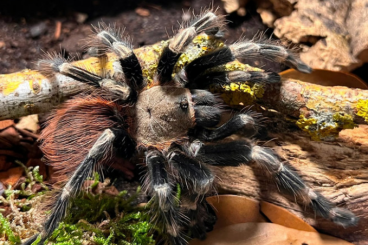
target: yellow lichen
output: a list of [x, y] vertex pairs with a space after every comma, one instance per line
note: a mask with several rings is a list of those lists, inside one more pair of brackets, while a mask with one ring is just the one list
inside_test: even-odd
[[299, 120], [297, 120], [296, 124], [298, 127], [304, 131], [305, 131], [309, 132], [308, 131], [311, 126], [315, 126], [317, 124], [317, 120], [314, 118], [307, 118], [303, 115], [300, 115], [299, 118]]
[[226, 85], [218, 86], [214, 86], [210, 88], [210, 92], [211, 91], [215, 93], [221, 93], [221, 96], [226, 104], [234, 106], [245, 106], [254, 104], [254, 103], [257, 98], [252, 87], [247, 83], [249, 82], [239, 82], [235, 83], [231, 83]]
[[353, 122], [353, 118], [351, 115], [342, 113], [337, 113], [333, 114], [327, 115], [326, 114], [318, 116], [312, 116], [307, 119], [304, 115], [300, 115], [299, 120], [295, 122], [298, 127], [309, 134], [313, 140], [319, 141], [320, 140], [332, 140], [338, 137], [339, 132], [343, 129], [351, 129], [355, 127], [355, 123]]
[[257, 99], [261, 99], [262, 98], [265, 91], [263, 86], [261, 85], [263, 84], [257, 83], [254, 84], [252, 90], [253, 88], [254, 95]]
[[357, 109], [357, 115], [363, 118], [364, 118], [365, 121], [368, 122], [368, 100], [359, 100], [356, 107]]
[[338, 127], [340, 126], [336, 123], [322, 123], [314, 133], [312, 139], [318, 141], [318, 140], [322, 140], [335, 139], [337, 136], [338, 138], [338, 133], [342, 130]]
[[350, 114], [340, 113], [335, 113], [333, 116], [333, 121], [337, 123], [341, 129], [353, 129], [356, 125], [353, 120], [353, 116], [349, 115]]
[[0, 85], [0, 93], [1, 91], [4, 95], [8, 95], [14, 92], [19, 86], [22, 82], [22, 80], [18, 78], [20, 77], [16, 77], [14, 78], [16, 79], [12, 79], [15, 77], [9, 77], [10, 78], [1, 84]]
[[192, 43], [186, 48], [185, 52], [181, 55], [174, 68], [174, 75], [180, 71], [183, 67], [191, 62], [197, 58], [202, 56], [210, 52], [223, 46], [224, 45], [222, 41], [214, 37], [201, 34], [203, 35], [199, 35], [193, 39]]

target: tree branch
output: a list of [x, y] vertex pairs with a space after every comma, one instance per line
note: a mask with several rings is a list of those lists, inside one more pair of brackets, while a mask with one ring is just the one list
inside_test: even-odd
[[[355, 123], [368, 123], [368, 90], [354, 89], [343, 87], [327, 87], [303, 82], [295, 79], [286, 78], [277, 84], [251, 84], [247, 82], [233, 83], [219, 87], [212, 88], [212, 91], [221, 93], [224, 100], [229, 105], [242, 107], [256, 103], [267, 106], [295, 119], [296, 125], [308, 133], [316, 140], [334, 140], [342, 129], [354, 127]], [[88, 88], [88, 86], [70, 79], [59, 74], [51, 78], [46, 77], [36, 71], [26, 70], [8, 75], [0, 75], [0, 120], [15, 118], [31, 114], [48, 112], [53, 108], [68, 98]], [[223, 45], [221, 41], [209, 37], [205, 35], [200, 35], [189, 46], [174, 69], [174, 73], [196, 58]], [[148, 86], [152, 85], [153, 78], [161, 52], [167, 41], [134, 50], [142, 66], [144, 76], [148, 82]], [[78, 66], [84, 67], [97, 74], [107, 73], [111, 77], [122, 71], [114, 54], [108, 54], [104, 62], [96, 58], [91, 58], [73, 63]], [[252, 71], [261, 70], [236, 61], [220, 67], [217, 69], [230, 71], [237, 70]]]

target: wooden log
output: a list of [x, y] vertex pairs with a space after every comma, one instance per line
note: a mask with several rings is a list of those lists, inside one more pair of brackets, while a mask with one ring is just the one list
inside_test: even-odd
[[319, 142], [313, 141], [304, 133], [299, 131], [287, 132], [280, 130], [278, 123], [279, 132], [271, 135], [277, 139], [264, 145], [271, 147], [283, 158], [293, 166], [309, 186], [317, 190], [339, 206], [349, 209], [357, 215], [360, 219], [358, 226], [346, 228], [346, 229], [320, 217], [316, 217], [313, 211], [308, 207], [296, 203], [294, 197], [281, 194], [273, 180], [265, 177], [265, 172], [254, 164], [235, 167], [218, 167], [214, 168], [218, 178], [218, 190], [220, 194], [239, 194], [259, 200], [267, 201], [283, 207], [300, 217], [323, 233], [338, 237], [357, 244], [368, 244], [368, 129], [368, 125], [361, 125], [357, 128], [344, 130], [340, 132], [339, 142]]

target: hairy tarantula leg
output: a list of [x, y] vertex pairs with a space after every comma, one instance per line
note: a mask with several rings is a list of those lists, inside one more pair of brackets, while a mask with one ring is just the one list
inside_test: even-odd
[[196, 158], [206, 163], [211, 165], [226, 166], [238, 166], [241, 164], [249, 162], [251, 160], [250, 155], [252, 147], [250, 143], [246, 141], [242, 140], [228, 142], [211, 144], [204, 144], [199, 141], [194, 141], [190, 146], [190, 150]]
[[291, 52], [286, 49], [285, 47], [281, 46], [251, 42], [241, 42], [233, 44], [229, 47], [236, 58], [243, 58], [262, 57], [270, 60], [274, 60], [278, 62], [286, 64], [288, 66], [298, 70], [305, 73], [311, 73], [312, 69], [299, 59]]
[[244, 136], [249, 138], [257, 134], [258, 130], [257, 123], [255, 119], [251, 116], [247, 114], [238, 114], [225, 123], [219, 127], [214, 129], [207, 129], [203, 128], [196, 131], [194, 133], [197, 138], [204, 141], [213, 141], [225, 138], [241, 130]]
[[[89, 151], [88, 155], [84, 159], [70, 178], [58, 196], [54, 207], [50, 215], [44, 224], [44, 229], [41, 234], [42, 235], [41, 244], [47, 239], [58, 226], [60, 221], [64, 218], [70, 201], [72, 197], [76, 195], [81, 188], [84, 182], [91, 174], [100, 160], [101, 160], [106, 153], [106, 150], [112, 146], [116, 140], [116, 134], [110, 129], [106, 129], [97, 140]], [[31, 244], [28, 240], [25, 244]], [[34, 237], [30, 238], [33, 239]]]
[[295, 195], [302, 197], [306, 203], [310, 205], [315, 211], [316, 213], [324, 218], [329, 219], [335, 223], [344, 227], [357, 225], [358, 219], [351, 211], [341, 208], [339, 208], [325, 197], [307, 186], [295, 170], [281, 162], [278, 157], [271, 149], [259, 146], [253, 146], [252, 149], [251, 158], [258, 164], [272, 174], [279, 186], [280, 186], [288, 192]]
[[172, 80], [172, 75], [174, 67], [181, 54], [182, 54], [189, 43], [200, 33], [204, 31], [217, 29], [221, 27], [222, 23], [218, 16], [211, 12], [208, 12], [202, 16], [192, 23], [189, 27], [184, 29], [174, 36], [170, 41], [169, 45], [165, 47], [160, 57], [157, 69], [157, 78], [160, 83], [164, 84]]
[[280, 81], [280, 75], [274, 72], [251, 71], [247, 72], [243, 71], [232, 71], [228, 72], [215, 72], [207, 73], [200, 75], [192, 81], [185, 85], [186, 87], [193, 88], [203, 88], [201, 89], [207, 88], [212, 84], [228, 84], [232, 82], [243, 82], [248, 81], [256, 83], [264, 82], [269, 83], [276, 83]]
[[94, 42], [98, 49], [104, 49], [98, 46], [101, 46], [101, 44], [112, 50], [119, 58], [119, 62], [121, 66], [127, 82], [135, 91], [139, 91], [145, 87], [145, 84], [142, 72], [142, 69], [138, 59], [134, 52], [131, 44], [127, 42], [122, 40], [117, 31], [110, 28], [105, 28], [105, 30], [100, 31], [95, 38], [98, 42]]
[[179, 242], [173, 244], [179, 244], [182, 239], [184, 245], [185, 239], [182, 238], [180, 228], [181, 219], [179, 211], [179, 200], [177, 200], [173, 194], [173, 189], [169, 182], [169, 178], [167, 173], [165, 167], [166, 160], [161, 152], [154, 148], [150, 148], [146, 155], [146, 162], [148, 167], [149, 177], [149, 184], [148, 188], [152, 194], [155, 207], [158, 209], [155, 219], [156, 221], [164, 224], [164, 230], [169, 234], [171, 239]]
[[192, 147], [196, 149], [196, 157], [208, 164], [215, 165], [236, 165], [242, 163], [246, 163], [253, 160], [273, 176], [279, 186], [283, 188], [286, 191], [301, 198], [314, 209], [317, 214], [338, 224], [345, 227], [356, 225], [359, 219], [351, 212], [345, 209], [339, 208], [325, 197], [307, 186], [298, 174], [291, 167], [280, 161], [278, 157], [271, 149], [254, 145], [246, 141], [235, 141], [230, 143], [211, 145], [202, 145], [198, 143], [194, 143]]
[[130, 87], [126, 84], [117, 82], [111, 79], [103, 78], [84, 69], [73, 65], [69, 63], [64, 59], [60, 57], [55, 58], [50, 60], [39, 60], [38, 65], [40, 70], [48, 74], [57, 72], [76, 80], [84, 83], [88, 84], [97, 88], [101, 88], [105, 89], [109, 91], [115, 95], [121, 100], [125, 101], [129, 100], [132, 95], [132, 91]]
[[[169, 163], [177, 173], [179, 177], [186, 182], [187, 189], [192, 190], [192, 194], [200, 194], [198, 195], [204, 194], [208, 192], [212, 186], [213, 180], [214, 180], [214, 176], [210, 170], [204, 165], [199, 162], [195, 159], [189, 156], [180, 150], [178, 146], [174, 145], [169, 149], [168, 160]], [[189, 181], [189, 187], [187, 181]]]
[[293, 54], [283, 47], [265, 44], [258, 44], [251, 42], [239, 42], [241, 43], [236, 43], [227, 47], [224, 47], [217, 50], [204, 56], [198, 58], [193, 61], [185, 67], [183, 72], [180, 75], [181, 80], [186, 81], [192, 81], [196, 79], [196, 77], [204, 71], [211, 68], [231, 62], [238, 58], [250, 58], [256, 56], [260, 56], [265, 58], [270, 59], [276, 60], [285, 64], [302, 72], [309, 73], [311, 72], [311, 68], [295, 57]]

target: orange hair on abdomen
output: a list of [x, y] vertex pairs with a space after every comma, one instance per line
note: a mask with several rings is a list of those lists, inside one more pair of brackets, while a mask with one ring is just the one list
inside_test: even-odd
[[[72, 174], [77, 167], [88, 154], [88, 152], [105, 129], [110, 128], [122, 128], [124, 122], [123, 118], [124, 108], [116, 103], [105, 99], [100, 96], [86, 95], [81, 95], [66, 102], [58, 109], [53, 112], [45, 124], [45, 128], [40, 137], [41, 145], [41, 149], [44, 153], [47, 164], [51, 165], [56, 171], [57, 181], [64, 181], [68, 174]], [[105, 164], [111, 159], [112, 153], [112, 146], [110, 151], [106, 153], [101, 163]]]

